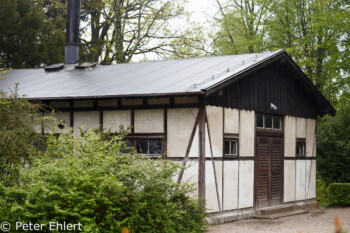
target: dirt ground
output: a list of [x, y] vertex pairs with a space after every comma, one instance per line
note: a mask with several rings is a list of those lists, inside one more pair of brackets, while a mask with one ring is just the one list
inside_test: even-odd
[[322, 209], [315, 210], [307, 214], [305, 214], [287, 217], [274, 220], [263, 220], [251, 219], [238, 221], [230, 223], [222, 224], [209, 227], [208, 232], [209, 233], [273, 233], [334, 233], [334, 216], [337, 215], [342, 220], [343, 226], [343, 231], [350, 233], [350, 208], [328, 208]]

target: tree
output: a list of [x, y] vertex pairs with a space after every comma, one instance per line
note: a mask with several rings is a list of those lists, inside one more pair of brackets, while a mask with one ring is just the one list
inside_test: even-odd
[[317, 134], [317, 149], [318, 153], [317, 158], [317, 167], [321, 176], [326, 182], [328, 184], [332, 182], [346, 183], [350, 182], [350, 143], [350, 111], [349, 98], [347, 103], [339, 107], [337, 114], [334, 118], [328, 116], [323, 118], [318, 121]]
[[21, 169], [26, 166], [29, 166], [32, 160], [32, 156], [42, 145], [42, 139], [36, 132], [36, 127], [41, 124], [41, 119], [39, 115], [39, 106], [28, 102], [28, 101], [18, 97], [15, 90], [13, 93], [7, 94], [3, 92], [0, 93], [0, 178], [2, 185], [9, 186], [19, 182], [18, 176]]
[[173, 54], [182, 56], [182, 52], [187, 53], [191, 56], [191, 54], [198, 52], [191, 49], [183, 49], [178, 42], [185, 42], [189, 45], [188, 48], [198, 46], [198, 37], [193, 38], [187, 35], [185, 31], [170, 26], [173, 20], [184, 16], [185, 11], [181, 5], [184, 1], [160, 0], [86, 0], [82, 2], [84, 15], [88, 15], [88, 25], [91, 31], [90, 41], [82, 39], [82, 48], [81, 57], [83, 61], [100, 60], [102, 64], [109, 64], [115, 61], [118, 63], [129, 63], [135, 55], [143, 55], [151, 53], [166, 57]]
[[0, 0], [0, 61], [4, 67], [21, 68], [40, 67], [49, 64], [58, 63], [64, 61], [64, 47], [65, 39], [64, 34], [61, 28], [56, 28], [52, 22], [46, 18], [45, 13], [37, 0], [28, 0], [24, 1], [20, 0]]
[[338, 95], [344, 85], [344, 73], [341, 68], [342, 54], [341, 41], [344, 36], [344, 28], [348, 27], [345, 21], [345, 16], [348, 11], [340, 1], [322, 0], [285, 0], [281, 1], [273, 1], [268, 8], [272, 15], [266, 20], [267, 34], [266, 40], [269, 40], [269, 49], [285, 48], [322, 93], [331, 101], [335, 103]]
[[229, 0], [225, 2], [221, 2], [220, 0], [216, 0], [221, 16], [214, 19], [215, 24], [219, 23], [220, 27], [217, 33], [212, 36], [214, 49], [217, 53], [224, 54], [228, 54], [251, 53], [263, 51], [266, 47], [264, 41], [265, 26], [264, 21], [268, 17], [267, 4], [265, 1], [257, 0]]

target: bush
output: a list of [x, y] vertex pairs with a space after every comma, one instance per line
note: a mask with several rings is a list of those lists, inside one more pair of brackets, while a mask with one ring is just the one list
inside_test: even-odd
[[328, 190], [328, 197], [329, 205], [332, 206], [350, 206], [350, 183], [333, 183], [329, 185]]
[[345, 104], [338, 108], [337, 113], [335, 117], [325, 116], [317, 121], [317, 170], [320, 174], [327, 184], [334, 183], [350, 183], [350, 134], [350, 105]]
[[[40, 125], [42, 119], [39, 117], [40, 107], [37, 105], [33, 104], [22, 98], [18, 97], [17, 92], [17, 88], [16, 86], [14, 92], [6, 93], [0, 90], [0, 183], [6, 186], [13, 185], [18, 182], [19, 172], [24, 166], [28, 166], [32, 160], [31, 155], [36, 154], [36, 150], [41, 148], [44, 144], [42, 138], [37, 134], [35, 129], [37, 125]], [[0, 79], [1, 77], [1, 69], [0, 71]]]
[[326, 182], [322, 179], [319, 174], [317, 174], [317, 178], [316, 183], [317, 184], [316, 189], [316, 198], [319, 206], [328, 206], [328, 195], [327, 193], [328, 191]]
[[[0, 186], [0, 219], [5, 219], [12, 224], [18, 221], [25, 223], [31, 222], [47, 224], [51, 222], [81, 223], [84, 232], [120, 232], [124, 228], [128, 228], [132, 232], [200, 232], [205, 227], [203, 209], [199, 202], [188, 197], [188, 193], [193, 190], [191, 186], [184, 184], [179, 185], [173, 181], [172, 177], [179, 167], [172, 162], [160, 160], [151, 160], [142, 156], [123, 154], [116, 156], [124, 143], [121, 137], [115, 136], [108, 140], [101, 140], [101, 136], [92, 132], [87, 132], [81, 137], [74, 137], [71, 132], [62, 134], [59, 138], [49, 135], [47, 149], [40, 159], [34, 161], [32, 168], [23, 170], [20, 174], [21, 184], [11, 187]], [[49, 231], [46, 227], [45, 231]]]

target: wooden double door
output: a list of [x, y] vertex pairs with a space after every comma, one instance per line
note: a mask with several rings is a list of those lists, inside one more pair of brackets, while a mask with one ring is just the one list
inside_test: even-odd
[[267, 207], [278, 205], [282, 204], [283, 198], [283, 171], [284, 161], [283, 134], [278, 134], [270, 135], [267, 133], [257, 132], [256, 144], [255, 171], [255, 205], [257, 209]]

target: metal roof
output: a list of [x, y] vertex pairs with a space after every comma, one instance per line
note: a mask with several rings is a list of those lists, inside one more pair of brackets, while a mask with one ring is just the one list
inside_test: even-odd
[[176, 94], [189, 94], [202, 93], [227, 80], [251, 68], [284, 52], [283, 49], [275, 52], [268, 52], [248, 54], [221, 56], [215, 56], [187, 59], [158, 61], [100, 66], [92, 69], [84, 70], [78, 70], [71, 67], [55, 72], [47, 72], [43, 69], [19, 69], [10, 71], [3, 80], [0, 80], [0, 89], [6, 91], [13, 90], [16, 83], [18, 83], [18, 94], [29, 99], [96, 98], [119, 96], [153, 95]]

